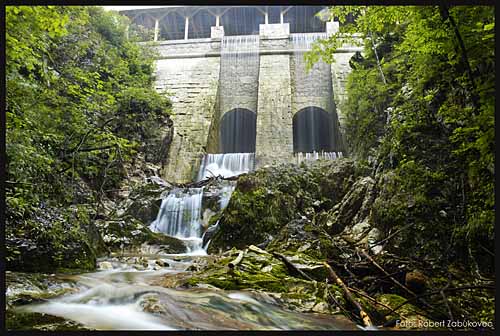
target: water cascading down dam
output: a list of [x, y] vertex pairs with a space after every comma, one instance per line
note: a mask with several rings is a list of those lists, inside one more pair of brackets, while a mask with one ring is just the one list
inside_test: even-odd
[[[198, 182], [210, 177], [229, 177], [237, 175], [253, 170], [255, 161], [256, 116], [256, 101], [259, 65], [259, 35], [250, 35], [248, 36], [230, 36], [222, 38], [220, 79], [222, 86], [228, 86], [220, 91], [225, 92], [230, 89], [233, 95], [219, 95], [220, 116], [219, 141], [219, 153], [207, 153], [202, 160], [197, 177]], [[190, 253], [204, 253], [202, 246], [202, 236], [204, 232], [202, 213], [204, 192], [203, 188], [195, 188], [177, 189], [173, 190], [164, 198], [156, 220], [151, 225], [151, 229], [180, 239], [184, 241]], [[234, 187], [234, 183], [225, 182], [216, 191], [219, 197], [220, 211], [226, 206]]]
[[313, 43], [320, 39], [324, 39], [328, 37], [327, 33], [299, 33], [290, 35], [290, 40], [293, 51], [294, 82], [293, 103], [298, 111], [293, 118], [293, 149], [297, 163], [320, 159], [335, 159], [342, 156], [340, 131], [338, 125], [338, 120], [332, 100], [324, 98], [333, 96], [330, 70], [330, 66], [322, 61], [317, 62], [308, 70], [304, 56], [307, 51], [311, 50]]
[[224, 36], [221, 41], [221, 57], [219, 101], [219, 141], [218, 148], [219, 153], [207, 153], [202, 160], [201, 168], [198, 176], [198, 180], [213, 176], [229, 177], [253, 170], [255, 163], [256, 129], [256, 120], [259, 62], [259, 35], [246, 35], [244, 36]]

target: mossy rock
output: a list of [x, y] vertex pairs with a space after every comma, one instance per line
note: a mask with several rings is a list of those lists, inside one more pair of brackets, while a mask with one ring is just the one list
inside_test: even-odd
[[137, 248], [146, 243], [150, 245], [162, 245], [162, 250], [166, 253], [182, 253], [186, 252], [186, 247], [182, 241], [176, 238], [159, 233], [154, 232], [148, 227], [138, 220], [130, 216], [125, 216], [116, 220], [104, 221], [100, 221], [98, 226], [102, 236], [110, 251], [115, 251], [124, 249]]
[[76, 286], [70, 275], [61, 275], [37, 273], [29, 273], [13, 272], [7, 271], [5, 274], [6, 285], [7, 289], [6, 296], [6, 306], [8, 309], [14, 306], [42, 301], [76, 291]]
[[358, 175], [364, 172], [356, 167], [353, 161], [346, 159], [341, 159], [330, 161], [320, 161], [305, 165], [284, 164], [260, 169], [248, 174], [241, 175], [238, 179], [236, 188], [227, 207], [220, 217], [219, 228], [213, 238], [209, 248], [211, 254], [221, 249], [226, 251], [232, 247], [242, 248], [251, 244], [256, 245], [267, 242], [268, 238], [277, 234], [285, 225], [293, 220], [304, 218], [313, 219], [315, 213], [329, 209], [339, 201], [346, 194]]
[[[396, 311], [386, 316], [387, 320], [399, 320], [405, 325], [411, 326], [415, 326], [414, 330], [419, 328], [416, 327], [424, 321], [429, 321], [429, 319], [424, 316], [422, 310], [412, 304], [408, 303], [400, 308]], [[401, 304], [407, 300], [405, 298], [396, 294], [382, 294], [375, 297], [377, 301], [393, 309]], [[389, 313], [388, 309], [382, 306], [378, 306], [378, 312], [383, 315]]]
[[96, 257], [103, 249], [99, 236], [93, 222], [89, 219], [89, 208], [82, 206], [77, 206], [63, 209], [55, 207], [40, 209], [30, 217], [18, 223], [9, 223], [6, 227], [7, 270], [52, 273], [59, 269], [65, 269], [94, 270], [96, 266]]
[[155, 220], [159, 211], [162, 201], [162, 195], [167, 192], [171, 188], [153, 183], [149, 183], [145, 184], [142, 184], [136, 187], [130, 194], [127, 200], [120, 205], [121, 210], [116, 213], [120, 217], [125, 217], [130, 216], [142, 222], [143, 225], [148, 225]]
[[19, 312], [8, 310], [5, 317], [6, 329], [11, 331], [20, 330], [52, 331], [87, 331], [92, 330], [76, 322], [52, 315], [32, 312]]

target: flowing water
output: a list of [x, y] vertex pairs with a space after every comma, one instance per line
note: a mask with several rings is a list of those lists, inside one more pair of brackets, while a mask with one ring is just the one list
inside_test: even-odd
[[217, 176], [230, 177], [251, 171], [254, 169], [255, 153], [227, 153], [223, 154], [206, 154], [203, 160], [198, 176], [198, 180], [200, 181], [209, 177]]
[[298, 164], [303, 163], [301, 162], [313, 161], [321, 159], [333, 160], [338, 158], [342, 158], [344, 153], [340, 152], [319, 152], [305, 153], [299, 152], [295, 154], [296, 162]]
[[185, 244], [189, 253], [196, 254], [207, 254], [201, 247], [202, 242], [201, 237], [202, 233], [201, 216], [203, 193], [203, 188], [188, 188], [184, 189], [173, 189], [162, 201], [160, 209], [156, 219], [150, 225], [151, 231], [158, 232], [181, 239]]
[[77, 292], [52, 299], [46, 302], [21, 306], [17, 308], [17, 312], [35, 312], [53, 315], [77, 322], [90, 329], [104, 330], [236, 330], [283, 329], [353, 329], [354, 325], [344, 318], [330, 315], [297, 313], [283, 309], [270, 295], [248, 291], [227, 291], [207, 288], [177, 289], [166, 288], [159, 285], [168, 278], [183, 275], [185, 269], [190, 263], [190, 257], [175, 255], [156, 255], [170, 266], [153, 271], [154, 259], [148, 259], [149, 268], [140, 272], [121, 259], [114, 258], [113, 269], [73, 276]]
[[[324, 314], [309, 314], [290, 311], [283, 308], [271, 295], [250, 291], [225, 291], [213, 287], [184, 289], [166, 285], [190, 274], [187, 270], [194, 260], [210, 258], [201, 246], [202, 236], [204, 232], [202, 214], [204, 199], [216, 197], [219, 210], [226, 208], [235, 185], [233, 181], [223, 181], [214, 188], [196, 188], [174, 189], [164, 197], [157, 218], [150, 226], [154, 230], [182, 239], [188, 247], [188, 254], [164, 254], [154, 247], [142, 248], [140, 252], [133, 255], [123, 254], [99, 260], [100, 271], [96, 272], [64, 277], [64, 281], [71, 283], [71, 293], [53, 298], [41, 303], [33, 303], [16, 307], [16, 313], [33, 312], [52, 315], [76, 322], [90, 329], [105, 330], [234, 330], [321, 329], [325, 330], [346, 329], [356, 329], [355, 325], [344, 317]], [[204, 165], [216, 164], [234, 175], [253, 168], [253, 154], [209, 156]]]
[[[166, 283], [175, 283], [176, 279], [189, 276], [188, 267], [196, 260], [212, 257], [205, 254], [210, 241], [203, 244], [204, 233], [216, 228], [218, 223], [207, 230], [206, 225], [210, 216], [228, 206], [235, 184], [231, 181], [224, 181], [213, 187], [207, 186], [199, 188], [177, 188], [164, 195], [157, 218], [150, 225], [151, 230], [181, 239], [185, 243], [188, 252], [183, 254], [163, 254], [158, 250], [143, 250], [133, 255], [120, 255], [99, 260], [100, 270], [96, 272], [70, 276], [72, 292], [43, 302], [24, 305], [16, 308], [17, 312], [35, 312], [53, 315], [77, 322], [90, 329], [103, 330], [210, 330], [315, 329], [319, 330], [356, 329], [355, 325], [344, 317], [324, 314], [309, 314], [290, 311], [283, 308], [271, 295], [250, 291], [227, 291], [208, 286], [201, 288], [167, 288]], [[257, 99], [248, 99], [257, 95], [259, 60], [259, 35], [223, 37], [221, 50], [221, 83], [228, 86], [233, 95], [220, 97], [221, 115], [232, 109], [245, 109], [255, 114]], [[199, 181], [215, 176], [230, 177], [254, 170], [256, 145], [241, 137], [242, 122], [228, 118], [233, 128], [221, 137], [221, 147], [230, 148], [222, 154], [208, 154], [204, 157], [197, 177]], [[301, 57], [304, 50], [309, 50], [312, 42], [324, 36], [320, 34], [294, 34], [293, 43]], [[310, 153], [296, 153], [298, 163], [322, 158], [331, 159], [341, 157], [342, 153], [322, 151]], [[245, 117], [245, 123], [252, 119], [244, 112], [233, 115]], [[252, 148], [249, 152], [238, 152], [238, 148]], [[248, 105], [248, 101], [255, 101], [254, 105]]]

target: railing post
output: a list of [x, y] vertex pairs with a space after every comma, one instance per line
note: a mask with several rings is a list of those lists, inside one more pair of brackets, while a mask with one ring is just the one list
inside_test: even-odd
[[185, 26], [184, 39], [187, 40], [188, 38], [189, 22], [189, 17], [186, 17], [185, 20]]
[[159, 20], [157, 19], [155, 19], [154, 36], [154, 40], [155, 42], [158, 41], [159, 33]]

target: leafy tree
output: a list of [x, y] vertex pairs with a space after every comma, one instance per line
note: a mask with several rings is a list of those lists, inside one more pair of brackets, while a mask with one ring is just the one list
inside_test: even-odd
[[[310, 65], [321, 58], [332, 63], [334, 51], [346, 42], [364, 44], [364, 52], [351, 59], [352, 72], [349, 76], [347, 90], [348, 97], [343, 107], [346, 114], [346, 138], [352, 154], [362, 160], [368, 160], [380, 172], [392, 171], [400, 182], [392, 192], [401, 196], [411, 190], [412, 206], [403, 211], [404, 216], [396, 216], [389, 207], [407, 206], [401, 203], [380, 204], [378, 210], [380, 224], [386, 227], [402, 225], [413, 218], [428, 218], [428, 222], [415, 225], [405, 235], [407, 251], [412, 251], [411, 246], [425, 246], [421, 253], [426, 254], [433, 251], [443, 263], [449, 258], [469, 258], [472, 266], [488, 272], [493, 271], [494, 229], [494, 71], [495, 67], [494, 48], [494, 8], [486, 6], [335, 6], [330, 8], [330, 17], [339, 19], [341, 25], [338, 33], [316, 44], [307, 57]], [[430, 247], [436, 232], [441, 232], [450, 238], [441, 237], [439, 246]], [[348, 16], [356, 18], [349, 22]]]
[[96, 204], [106, 195], [111, 193], [126, 176], [125, 165], [158, 140], [161, 123], [155, 129], [154, 124], [169, 121], [170, 102], [167, 97], [153, 88], [154, 76], [154, 53], [144, 45], [136, 44], [138, 28], [127, 29], [130, 24], [128, 19], [113, 12], [108, 12], [99, 7], [57, 6], [6, 6], [6, 77], [7, 81], [6, 102], [6, 150], [7, 186], [6, 193], [8, 229], [12, 236], [36, 237], [23, 228], [46, 206], [60, 208], [80, 204]]

